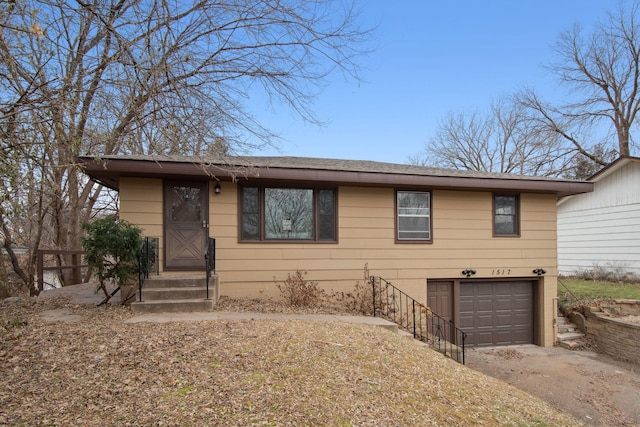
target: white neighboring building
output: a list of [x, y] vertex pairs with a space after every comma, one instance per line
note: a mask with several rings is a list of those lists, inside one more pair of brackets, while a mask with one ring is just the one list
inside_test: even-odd
[[570, 275], [585, 271], [601, 269], [619, 274], [633, 275], [640, 278], [640, 157], [623, 157], [613, 162], [587, 180], [594, 183], [594, 192], [561, 198], [557, 204], [558, 262], [559, 274]]

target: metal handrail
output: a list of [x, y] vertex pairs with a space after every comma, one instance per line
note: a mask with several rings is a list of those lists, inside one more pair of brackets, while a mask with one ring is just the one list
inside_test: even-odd
[[142, 290], [144, 281], [149, 278], [150, 273], [153, 271], [156, 275], [159, 274], [159, 253], [158, 255], [159, 247], [159, 239], [156, 237], [145, 237], [138, 251], [138, 281], [139, 301], [142, 302]]
[[370, 276], [373, 294], [373, 317], [382, 317], [395, 323], [412, 334], [414, 338], [426, 343], [431, 347], [462, 364], [465, 365], [465, 342], [467, 334], [455, 326], [452, 320], [447, 319], [437, 314], [396, 287], [391, 283], [380, 277]]
[[216, 262], [216, 242], [214, 238], [209, 237], [207, 240], [207, 246], [204, 257], [205, 257], [206, 273], [206, 299], [209, 300], [209, 286], [211, 274], [215, 274]]
[[571, 296], [575, 302], [576, 301], [580, 299], [564, 284], [560, 278], [558, 278], [557, 281]]

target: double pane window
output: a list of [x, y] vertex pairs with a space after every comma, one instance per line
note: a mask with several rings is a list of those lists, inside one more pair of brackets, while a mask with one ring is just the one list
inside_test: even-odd
[[519, 236], [519, 197], [516, 195], [494, 195], [494, 235], [501, 236]]
[[334, 189], [296, 188], [264, 187], [243, 187], [241, 191], [241, 240], [292, 240], [315, 241], [336, 241], [336, 198]]
[[430, 192], [405, 191], [397, 191], [396, 195], [397, 219], [397, 239], [400, 241], [431, 241], [431, 196]]

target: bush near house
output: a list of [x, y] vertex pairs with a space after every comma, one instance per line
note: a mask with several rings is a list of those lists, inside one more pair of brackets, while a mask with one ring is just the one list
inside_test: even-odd
[[288, 274], [287, 278], [280, 283], [274, 278], [276, 285], [286, 302], [292, 306], [299, 307], [316, 307], [321, 306], [327, 297], [323, 289], [319, 287], [318, 282], [305, 279], [306, 271], [297, 270], [292, 274]]
[[82, 242], [84, 250], [87, 252], [86, 257], [87, 263], [93, 268], [99, 281], [99, 287], [104, 293], [107, 301], [110, 297], [105, 284], [110, 281], [120, 288], [129, 283], [137, 275], [138, 269], [137, 253], [142, 243], [142, 229], [124, 220], [116, 220], [110, 217], [106, 217], [97, 220], [90, 224], [84, 224], [83, 227], [87, 233]]
[[327, 307], [340, 308], [352, 312], [360, 314], [369, 315], [373, 314], [373, 297], [372, 288], [370, 284], [370, 274], [367, 262], [363, 269], [363, 281], [357, 280], [353, 290], [348, 292], [332, 290], [328, 293], [320, 287], [318, 282], [305, 279], [306, 271], [297, 270], [293, 274], [289, 273], [286, 280], [279, 282], [274, 276], [274, 281], [284, 300], [287, 304], [293, 307], [305, 307], [314, 308]]

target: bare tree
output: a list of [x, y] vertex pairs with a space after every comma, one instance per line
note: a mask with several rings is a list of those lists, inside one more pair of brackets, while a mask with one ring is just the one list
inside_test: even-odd
[[553, 105], [544, 101], [532, 90], [526, 90], [519, 94], [519, 98], [539, 128], [555, 132], [568, 143], [576, 153], [600, 166], [606, 165], [610, 159], [599, 156], [615, 149], [620, 157], [631, 155], [634, 144], [632, 132], [637, 123], [640, 106], [640, 27], [639, 4], [635, 2], [627, 7], [621, 5], [615, 13], [609, 13], [606, 20], [597, 24], [592, 34], [584, 35], [579, 24], [560, 35], [555, 49], [559, 59], [548, 67], [567, 91], [568, 102], [561, 105]]
[[479, 171], [544, 176], [558, 176], [563, 172], [568, 161], [563, 154], [556, 134], [538, 130], [524, 113], [523, 107], [507, 98], [503, 98], [493, 103], [488, 113], [483, 113], [477, 110], [470, 113], [451, 113], [439, 122], [436, 134], [427, 145], [425, 157], [411, 159], [411, 163], [428, 164], [448, 168]]
[[[44, 207], [38, 218], [45, 232], [51, 235], [51, 246], [62, 249], [79, 249], [82, 223], [91, 217], [95, 203], [100, 200], [104, 188], [83, 178], [75, 164], [78, 154], [100, 155], [123, 153], [150, 154], [222, 154], [240, 152], [274, 142], [274, 134], [254, 117], [246, 102], [257, 94], [277, 103], [285, 103], [304, 120], [316, 122], [311, 103], [331, 72], [338, 70], [358, 79], [357, 58], [368, 35], [356, 25], [354, 9], [330, 0], [206, 0], [177, 2], [106, 0], [28, 0], [0, 6], [0, 173], [4, 176], [21, 176], [8, 152], [28, 157], [42, 187], [35, 186]], [[19, 235], [8, 213], [35, 208], [33, 204], [14, 207], [6, 196], [16, 187], [10, 185], [2, 188], [2, 221], [11, 237], [4, 236], [5, 243]], [[40, 243], [28, 243], [34, 252]]]

